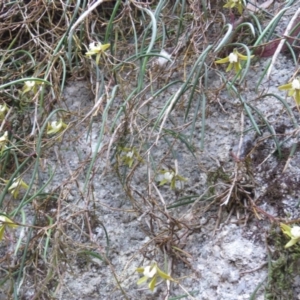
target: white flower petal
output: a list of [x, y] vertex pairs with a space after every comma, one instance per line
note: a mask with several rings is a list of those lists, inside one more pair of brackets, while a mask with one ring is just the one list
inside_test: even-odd
[[60, 129], [61, 126], [61, 122], [56, 121], [52, 121], [51, 124], [51, 128], [54, 129]]
[[164, 66], [167, 62], [169, 62], [170, 57], [171, 59], [171, 54], [170, 54], [163, 49], [162, 49], [160, 53], [160, 55], [164, 56], [163, 57], [159, 57], [157, 60], [157, 64], [160, 66]]
[[151, 278], [157, 273], [157, 269], [156, 266], [146, 266], [144, 269], [143, 275], [149, 278]]
[[295, 238], [300, 238], [300, 228], [299, 226], [295, 226], [291, 228], [291, 235]]
[[170, 182], [171, 182], [174, 176], [174, 173], [172, 172], [165, 172], [164, 175], [164, 179]]
[[131, 151], [127, 153], [126, 156], [126, 157], [131, 158], [132, 158], [134, 154], [133, 151]]
[[9, 139], [7, 139], [8, 137], [8, 133], [6, 130], [5, 132], [0, 138], [0, 144], [1, 142], [5, 142]]
[[3, 113], [4, 113], [7, 109], [6, 105], [0, 105], [0, 112]]
[[34, 87], [35, 83], [35, 81], [25, 81], [25, 85], [29, 88], [30, 88]]
[[294, 89], [299, 90], [300, 88], [300, 80], [297, 78], [293, 80], [292, 83], [292, 89]]
[[11, 191], [9, 190], [13, 190], [17, 188], [21, 185], [21, 181], [23, 180], [14, 178], [13, 181], [13, 182], [9, 188], [8, 190]]
[[229, 57], [229, 61], [230, 63], [234, 63], [238, 62], [238, 55], [232, 52], [233, 53], [230, 53]]
[[95, 50], [96, 46], [96, 44], [97, 43], [93, 42], [89, 44], [89, 49], [91, 50]]

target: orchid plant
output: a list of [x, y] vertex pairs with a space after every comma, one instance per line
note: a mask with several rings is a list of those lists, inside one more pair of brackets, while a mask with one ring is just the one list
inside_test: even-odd
[[289, 96], [293, 97], [296, 103], [297, 107], [299, 107], [300, 101], [300, 77], [298, 77], [294, 79], [289, 83], [285, 84], [278, 87], [279, 90], [287, 90], [288, 92], [288, 96]]
[[[8, 189], [8, 190], [12, 195], [15, 200], [18, 196], [21, 189], [21, 188], [26, 189], [28, 189], [29, 188], [27, 184], [20, 178], [14, 178], [12, 183]], [[7, 183], [10, 181], [6, 180], [4, 181]]]
[[150, 280], [148, 286], [151, 291], [153, 291], [156, 285], [158, 277], [159, 277], [164, 280], [176, 281], [171, 277], [171, 276], [161, 270], [158, 266], [156, 262], [154, 262], [154, 263], [148, 266], [138, 268], [135, 270], [139, 273], [142, 273], [144, 276], [138, 280], [137, 284], [139, 285], [144, 283]]
[[138, 154], [138, 152], [135, 147], [119, 147], [119, 151], [121, 152], [120, 159], [123, 164], [124, 165], [129, 167], [130, 169], [135, 161], [139, 161], [141, 162], [143, 161], [142, 157]]
[[241, 15], [243, 12], [243, 7], [242, 0], [227, 0], [227, 3], [222, 7], [227, 8], [237, 8], [238, 11]]
[[216, 64], [220, 64], [229, 63], [228, 68], [227, 66], [226, 72], [230, 72], [232, 68], [237, 74], [241, 69], [242, 71], [241, 61], [246, 61], [254, 57], [254, 55], [248, 56], [243, 55], [236, 50], [238, 49], [234, 49], [232, 53], [228, 54], [230, 55], [222, 59], [218, 60], [215, 61]]
[[9, 109], [8, 108], [5, 102], [4, 104], [0, 104], [0, 121], [4, 119]]
[[22, 94], [23, 92], [23, 94], [31, 92], [35, 95], [38, 90], [39, 86], [43, 84], [43, 82], [35, 81], [25, 81], [23, 88]]
[[100, 59], [100, 58], [105, 51], [110, 47], [110, 44], [103, 44], [99, 42], [93, 42], [89, 44], [89, 49], [86, 53], [85, 55], [90, 58], [92, 57], [90, 56], [96, 55], [96, 63], [98, 66]]
[[0, 241], [2, 240], [4, 235], [5, 229], [5, 228], [9, 227], [10, 228], [17, 228], [18, 225], [15, 223], [9, 218], [5, 215], [4, 214], [0, 214]]
[[0, 153], [1, 155], [6, 148], [7, 146], [8, 141], [9, 143], [8, 137], [8, 133], [6, 130], [3, 135], [0, 138]]
[[285, 246], [285, 248], [288, 248], [294, 245], [298, 242], [300, 241], [300, 226], [295, 226], [291, 227], [285, 224], [281, 223], [280, 225], [281, 229], [285, 235], [287, 235], [290, 239], [290, 240]]
[[47, 126], [47, 134], [50, 135], [56, 134], [61, 132], [65, 129], [67, 128], [67, 124], [64, 123], [62, 119], [61, 119], [58, 121], [56, 120], [48, 123]]
[[159, 186], [165, 185], [166, 184], [170, 184], [171, 189], [175, 189], [176, 187], [176, 182], [180, 181], [182, 182], [187, 181], [187, 179], [172, 170], [161, 170], [160, 173], [159, 181]]

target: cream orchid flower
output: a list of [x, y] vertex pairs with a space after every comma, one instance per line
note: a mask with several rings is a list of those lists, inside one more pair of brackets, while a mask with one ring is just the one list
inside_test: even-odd
[[8, 133], [6, 130], [3, 135], [0, 138], [0, 153], [1, 155], [7, 146], [8, 141], [9, 143], [8, 137]]
[[222, 7], [227, 8], [232, 8], [236, 7], [239, 13], [242, 14], [243, 10], [243, 7], [242, 0], [227, 0], [227, 3]]
[[[14, 198], [15, 200], [18, 196], [21, 188], [26, 189], [28, 189], [29, 188], [27, 184], [20, 178], [15, 178], [12, 183], [8, 189], [8, 190], [12, 195]], [[8, 184], [8, 181], [4, 181], [7, 182]]]
[[66, 128], [67, 128], [67, 124], [65, 124], [62, 120], [61, 118], [60, 121], [53, 121], [48, 123], [47, 128], [47, 134], [50, 135], [58, 133], [62, 131]]
[[248, 56], [243, 55], [236, 50], [238, 49], [234, 49], [233, 51], [228, 57], [215, 61], [215, 63], [219, 64], [228, 63], [229, 61], [229, 64], [226, 70], [226, 72], [230, 71], [233, 68], [236, 73], [237, 73], [242, 69], [241, 62], [242, 61], [246, 61], [249, 59], [254, 57], [254, 55]]
[[10, 219], [5, 215], [2, 215], [1, 213], [0, 218], [0, 242], [3, 238], [4, 232], [6, 227], [15, 228], [19, 225], [16, 224]]
[[93, 42], [89, 44], [89, 50], [85, 55], [90, 58], [91, 56], [96, 55], [96, 63], [98, 66], [100, 58], [103, 53], [110, 47], [110, 44], [102, 44], [99, 42]]
[[152, 291], [154, 290], [157, 280], [158, 277], [160, 277], [164, 280], [168, 280], [175, 281], [173, 278], [166, 273], [159, 269], [159, 268], [157, 265], [157, 263], [154, 263], [149, 266], [138, 268], [136, 270], [137, 272], [142, 273], [143, 273], [144, 276], [138, 280], [137, 284], [139, 285], [144, 283], [148, 281], [150, 278], [150, 282], [148, 285], [149, 289]]
[[129, 147], [119, 147], [121, 153], [120, 158], [120, 159], [122, 163], [130, 168], [131, 168], [133, 164], [135, 161], [139, 161], [142, 162], [143, 160], [139, 154], [135, 147], [127, 148]]
[[23, 94], [24, 94], [31, 91], [35, 94], [37, 91], [39, 86], [43, 84], [43, 82], [35, 81], [25, 81], [24, 83], [23, 90]]
[[0, 120], [3, 120], [5, 118], [6, 114], [8, 111], [9, 110], [5, 102], [4, 104], [0, 104]]
[[166, 184], [170, 184], [171, 189], [175, 189], [176, 187], [176, 182], [179, 181], [187, 181], [187, 179], [180, 175], [175, 173], [173, 170], [161, 170], [160, 173], [161, 174], [159, 178], [159, 186], [161, 186]]
[[291, 227], [285, 224], [281, 223], [280, 226], [284, 234], [291, 238], [291, 239], [285, 246], [285, 248], [288, 248], [294, 245], [298, 242], [300, 241], [300, 228], [299, 226], [295, 226]]
[[278, 89], [281, 90], [288, 90], [288, 96], [289, 96], [293, 97], [295, 101], [297, 106], [299, 106], [300, 102], [300, 77], [296, 77], [298, 78], [293, 79], [293, 81], [287, 84], [279, 86]]

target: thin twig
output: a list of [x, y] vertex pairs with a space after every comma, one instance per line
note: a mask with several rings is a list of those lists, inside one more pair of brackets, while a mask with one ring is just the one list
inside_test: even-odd
[[[267, 79], [269, 79], [272, 69], [274, 64], [277, 59], [278, 56], [281, 51], [283, 46], [287, 39], [284, 37], [280, 42], [272, 58], [272, 60], [267, 73]], [[298, 8], [298, 9], [291, 20], [290, 21], [285, 31], [283, 36], [287, 36], [295, 22], [300, 12], [300, 8]]]

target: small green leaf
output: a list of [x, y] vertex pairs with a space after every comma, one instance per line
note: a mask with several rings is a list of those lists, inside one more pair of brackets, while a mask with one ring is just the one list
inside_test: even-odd
[[4, 225], [2, 226], [0, 226], [0, 241], [3, 239], [4, 231], [5, 228]]
[[141, 268], [136, 268], [136, 271], [140, 273], [143, 273], [144, 272], [144, 268], [140, 267]]
[[292, 83], [287, 83], [289, 84], [285, 84], [278, 87], [279, 90], [288, 90], [292, 89]]
[[296, 244], [299, 240], [300, 239], [291, 239], [285, 246], [285, 248], [288, 248]]
[[295, 95], [294, 96], [296, 104], [299, 106], [300, 102], [300, 90], [295, 90]]
[[228, 63], [229, 61], [229, 57], [224, 57], [226, 58], [220, 59], [215, 61], [215, 63], [220, 64]]
[[157, 276], [154, 276], [152, 280], [151, 280], [149, 284], [149, 288], [152, 292], [154, 289], [156, 284], [157, 278]]
[[171, 189], [175, 189], [176, 187], [176, 181], [175, 176], [172, 180], [170, 185]]
[[291, 227], [285, 224], [281, 223], [280, 222], [280, 226], [284, 234], [288, 235], [291, 239], [292, 238], [291, 231]]
[[167, 179], [164, 179], [160, 181], [159, 186], [161, 186], [169, 182]]
[[157, 271], [159, 276], [163, 279], [167, 280], [171, 280], [172, 282], [173, 278], [166, 273], [161, 270], [158, 268]]
[[138, 286], [139, 285], [145, 283], [148, 279], [149, 278], [145, 276], [141, 278], [137, 281]]
[[7, 226], [11, 228], [16, 228], [19, 226], [16, 224], [9, 218], [6, 215], [2, 214], [0, 216], [0, 241], [2, 240], [4, 233], [6, 225]]
[[176, 179], [180, 181], [186, 181], [188, 180], [184, 177], [179, 175], [176, 175]]

